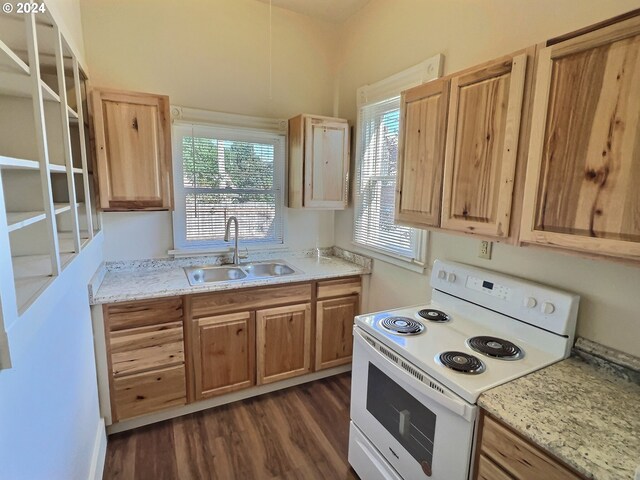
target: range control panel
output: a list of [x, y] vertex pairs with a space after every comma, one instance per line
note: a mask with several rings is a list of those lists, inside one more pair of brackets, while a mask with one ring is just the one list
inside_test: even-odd
[[470, 275], [467, 276], [466, 287], [473, 290], [485, 293], [485, 294], [505, 300], [511, 299], [512, 289], [504, 285], [475, 276]]
[[517, 319], [526, 323], [563, 335], [574, 335], [579, 297], [576, 295], [522, 279], [454, 262], [436, 260], [433, 267], [431, 279], [431, 287], [437, 290]]

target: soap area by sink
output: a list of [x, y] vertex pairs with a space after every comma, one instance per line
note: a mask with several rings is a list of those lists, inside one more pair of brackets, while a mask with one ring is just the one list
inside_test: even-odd
[[282, 260], [274, 260], [276, 261], [254, 262], [246, 264], [185, 267], [184, 270], [190, 285], [197, 286], [209, 283], [233, 281], [262, 279], [305, 273]]

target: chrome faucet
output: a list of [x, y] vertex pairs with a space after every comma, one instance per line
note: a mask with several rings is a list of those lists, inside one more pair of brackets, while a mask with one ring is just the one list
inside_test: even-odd
[[240, 264], [238, 252], [238, 230], [239, 226], [237, 218], [234, 216], [230, 216], [226, 223], [224, 239], [225, 242], [229, 242], [230, 230], [231, 222], [233, 221], [235, 225], [235, 234], [234, 249], [233, 253], [232, 262], [235, 266]]

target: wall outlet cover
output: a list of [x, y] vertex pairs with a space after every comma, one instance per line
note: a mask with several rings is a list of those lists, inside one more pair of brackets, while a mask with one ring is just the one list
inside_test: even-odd
[[492, 246], [492, 242], [483, 240], [480, 244], [478, 255], [479, 258], [487, 259], [491, 259]]

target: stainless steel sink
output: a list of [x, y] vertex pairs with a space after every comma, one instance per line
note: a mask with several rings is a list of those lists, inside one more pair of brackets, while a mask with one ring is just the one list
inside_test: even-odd
[[254, 262], [242, 265], [185, 267], [184, 269], [190, 284], [194, 286], [210, 283], [243, 280], [262, 279], [272, 277], [278, 277], [302, 272], [281, 260], [264, 262]]
[[249, 274], [255, 277], [270, 277], [288, 275], [295, 273], [294, 269], [285, 263], [275, 262], [268, 263], [255, 263], [247, 264], [244, 268]]
[[205, 283], [217, 282], [233, 280], [239, 280], [244, 279], [247, 275], [240, 267], [214, 266], [206, 266], [204, 267], [186, 267], [185, 270], [189, 281], [191, 285], [199, 285]]

